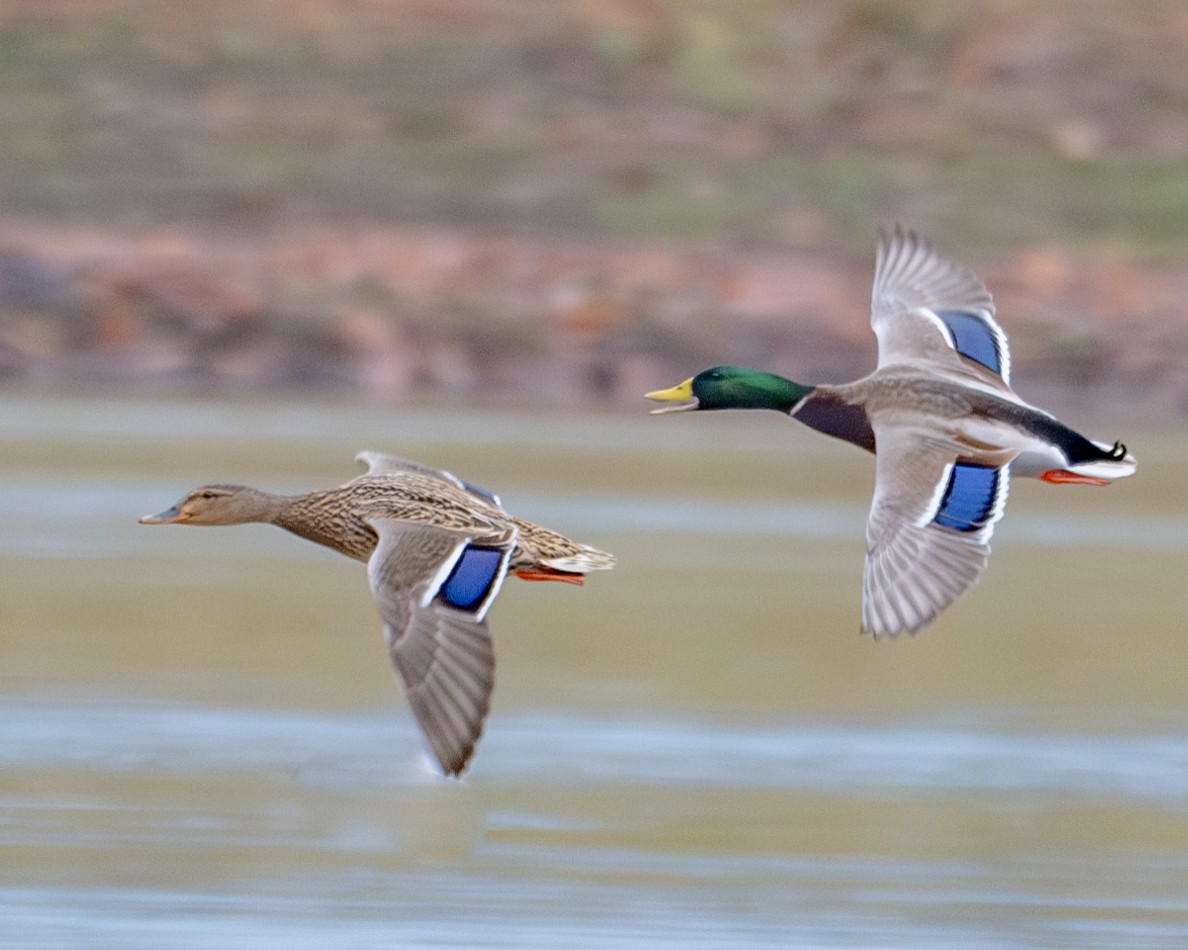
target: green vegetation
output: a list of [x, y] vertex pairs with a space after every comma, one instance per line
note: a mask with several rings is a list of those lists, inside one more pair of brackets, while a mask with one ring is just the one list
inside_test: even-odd
[[1158, 26], [1175, 8], [1148, 0], [1146, 34], [1135, 34], [1139, 14], [1065, 2], [1048, 7], [1048, 25], [1023, 45], [1026, 11], [998, 0], [965, 15], [941, 0], [905, 7], [873, 0], [828, 4], [659, 0], [638, 6], [577, 9], [531, 0], [498, 8], [456, 0], [445, 17], [345, 12], [333, 3], [304, 0], [287, 19], [265, 4], [241, 12], [109, 3], [102, 13], [0, 19], [0, 211], [141, 225], [180, 220], [237, 224], [293, 209], [433, 224], [564, 231], [691, 241], [737, 236], [777, 244], [793, 239], [788, 222], [810, 214], [829, 222], [857, 247], [868, 242], [872, 220], [903, 216], [937, 226], [970, 245], [1005, 246], [1027, 239], [1123, 243], [1138, 253], [1177, 253], [1188, 247], [1188, 162], [1169, 144], [1188, 99], [1175, 38]]

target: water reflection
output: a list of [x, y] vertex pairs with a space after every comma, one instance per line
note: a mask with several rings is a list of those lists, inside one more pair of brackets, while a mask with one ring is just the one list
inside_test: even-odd
[[[54, 854], [93, 879], [85, 888], [58, 862], [33, 862], [0, 889], [0, 908], [14, 946], [214, 947], [545, 946], [951, 946], [953, 940], [993, 946], [1170, 947], [1188, 938], [1188, 857], [1176, 849], [1130, 847], [1135, 823], [1183, 827], [1188, 788], [1188, 739], [1182, 733], [1119, 737], [1030, 733], [972, 718], [965, 726], [725, 726], [714, 721], [612, 720], [543, 713], [501, 716], [491, 725], [481, 770], [465, 782], [444, 784], [419, 763], [412, 720], [386, 710], [346, 715], [140, 703], [9, 698], [0, 709], [10, 739], [1, 751], [0, 846], [11, 856]], [[838, 821], [860, 849], [836, 849]], [[987, 848], [985, 835], [998, 826], [997, 844]]]
[[[858, 798], [1007, 792], [1057, 796], [1062, 803], [1129, 798], [1188, 814], [1188, 732], [1129, 735], [1033, 732], [1010, 726], [1011, 714], [984, 710], [949, 713], [946, 719], [967, 718], [963, 726], [933, 726], [913, 722], [873, 726], [797, 722], [759, 726], [728, 725], [712, 720], [582, 718], [558, 710], [541, 715], [502, 714], [490, 724], [483, 746], [489, 762], [467, 781], [484, 785], [518, 785], [546, 775], [550, 784], [616, 783], [783, 790]], [[209, 708], [120, 700], [86, 701], [31, 698], [0, 703], [7, 739], [0, 751], [0, 767], [7, 770], [82, 769], [118, 774], [143, 772], [177, 777], [194, 774], [298, 775], [302, 784], [348, 790], [389, 790], [395, 785], [438, 785], [441, 781], [419, 750], [412, 720], [390, 709], [348, 714], [319, 714], [294, 710]]]

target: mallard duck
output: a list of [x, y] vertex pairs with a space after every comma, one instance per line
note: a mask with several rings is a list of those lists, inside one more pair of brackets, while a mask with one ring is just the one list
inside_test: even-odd
[[498, 497], [445, 471], [368, 450], [355, 457], [367, 466], [367, 472], [336, 488], [293, 496], [281, 496], [239, 485], [209, 485], [193, 490], [171, 509], [139, 519], [142, 524], [227, 525], [267, 522], [368, 564], [369, 583], [380, 612], [391, 657], [428, 744], [445, 773], [455, 777], [465, 768], [481, 733], [493, 685], [494, 657], [486, 616], [508, 572], [525, 580], [582, 583], [584, 573], [612, 568], [613, 556], [506, 513]]
[[708, 369], [672, 388], [648, 393], [646, 398], [671, 404], [652, 411], [658, 413], [684, 410], [771, 409], [788, 414], [812, 428], [876, 454], [876, 486], [867, 525], [861, 629], [877, 636], [919, 631], [977, 582], [986, 567], [992, 531], [1003, 513], [1010, 475], [1037, 477], [1050, 483], [1100, 485], [1135, 472], [1136, 460], [1119, 441], [1109, 445], [1087, 439], [1047, 413], [1024, 402], [1010, 386], [1010, 358], [1006, 335], [997, 323], [992, 297], [975, 273], [939, 254], [925, 238], [898, 229], [879, 235], [870, 320], [878, 342], [878, 367], [868, 376], [845, 385], [805, 385], [759, 370], [724, 365]]

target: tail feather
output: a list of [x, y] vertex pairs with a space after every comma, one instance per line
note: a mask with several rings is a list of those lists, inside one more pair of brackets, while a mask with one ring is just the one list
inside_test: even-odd
[[590, 546], [576, 542], [548, 528], [515, 518], [519, 530], [517, 554], [513, 559], [515, 566], [531, 567], [536, 566], [569, 573], [583, 574], [593, 571], [612, 569], [616, 560], [613, 555]]
[[1121, 442], [1110, 446], [1083, 438], [1080, 450], [1073, 458], [1061, 448], [1050, 445], [1028, 449], [1017, 456], [1011, 466], [1012, 474], [1021, 477], [1037, 477], [1054, 483], [1075, 482], [1084, 479], [1084, 483], [1104, 483], [1134, 474], [1137, 469], [1137, 461]]
[[1111, 446], [1091, 440], [1093, 445], [1101, 451], [1103, 458], [1084, 461], [1068, 466], [1071, 470], [1079, 474], [1098, 478], [1113, 479], [1130, 476], [1137, 471], [1137, 461], [1122, 442], [1116, 442]]
[[579, 550], [562, 556], [542, 558], [540, 563], [548, 567], [558, 570], [576, 573], [586, 573], [594, 571], [611, 569], [615, 563], [615, 557], [608, 553], [583, 545], [579, 545]]

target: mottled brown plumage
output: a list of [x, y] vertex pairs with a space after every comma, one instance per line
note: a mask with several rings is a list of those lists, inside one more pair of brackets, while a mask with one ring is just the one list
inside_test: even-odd
[[604, 563], [609, 568], [613, 558], [534, 523], [512, 516], [480, 495], [456, 487], [443, 480], [411, 472], [386, 472], [363, 475], [337, 488], [284, 498], [270, 522], [359, 561], [369, 561], [379, 539], [369, 522], [381, 518], [426, 525], [466, 534], [475, 539], [501, 539], [513, 529], [518, 533], [511, 560], [511, 568], [531, 570], [548, 567], [554, 562], [576, 558], [579, 564], [590, 565], [574, 574], [600, 568], [592, 565]]
[[140, 519], [147, 524], [225, 525], [267, 522], [368, 564], [370, 585], [382, 615], [393, 664], [403, 681], [412, 706], [432, 750], [447, 774], [460, 774], [472, 754], [489, 707], [494, 661], [485, 615], [509, 571], [526, 580], [560, 580], [580, 584], [585, 572], [612, 568], [613, 556], [506, 513], [497, 497], [446, 472], [375, 452], [362, 452], [357, 458], [368, 465], [368, 472], [336, 488], [283, 497], [245, 486], [211, 485], [196, 489], [171, 509]]

